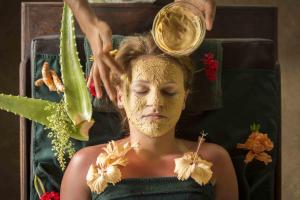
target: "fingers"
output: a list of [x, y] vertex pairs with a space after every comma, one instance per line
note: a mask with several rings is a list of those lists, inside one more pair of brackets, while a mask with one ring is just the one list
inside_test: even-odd
[[205, 17], [206, 29], [210, 31], [211, 30], [212, 30], [214, 20], [215, 16], [216, 9], [216, 5], [215, 1], [211, 0], [209, 0], [205, 2], [204, 11]]
[[94, 62], [93, 65], [90, 71], [87, 83], [87, 87], [91, 87], [90, 86], [93, 80], [93, 74]]
[[110, 69], [111, 70], [120, 76], [121, 76], [123, 72], [122, 71], [120, 67], [118, 65], [113, 57], [108, 54], [110, 53], [105, 53], [105, 55], [103, 55], [103, 59], [102, 60]]
[[99, 71], [97, 66], [96, 65], [95, 61], [93, 65], [92, 77], [94, 84], [96, 92], [96, 98], [100, 99], [103, 96], [101, 86], [101, 80]]
[[94, 29], [87, 32], [90, 34], [86, 34], [90, 43], [94, 58], [94, 62], [91, 73], [88, 80], [88, 84], [89, 86], [93, 80], [94, 82], [96, 93], [96, 98], [102, 98], [103, 94], [101, 87], [102, 83], [108, 95], [113, 102], [115, 99], [115, 90], [110, 83], [110, 70], [114, 71], [116, 74], [121, 75], [122, 71], [121, 69], [115, 61], [112, 56], [109, 55], [109, 51], [112, 50], [112, 33], [110, 27], [103, 21], [97, 20], [95, 24]]
[[102, 34], [101, 36], [102, 46], [102, 53], [101, 57], [103, 62], [113, 71], [119, 75], [123, 74], [121, 69], [109, 53], [112, 49], [112, 34], [110, 29], [106, 29]]
[[96, 61], [99, 62], [98, 68], [102, 82], [109, 97], [111, 101], [115, 101], [115, 97], [116, 93], [115, 89], [112, 86], [110, 82], [110, 70], [106, 65], [105, 63], [100, 60]]
[[186, 2], [193, 4], [196, 7], [204, 14], [205, 18], [206, 29], [209, 31], [212, 29], [215, 16], [216, 9], [216, 5], [215, 0], [173, 0], [176, 2], [181, 2], [179, 1]]
[[106, 64], [100, 60], [95, 60], [92, 67], [90, 76], [89, 76], [87, 84], [89, 87], [91, 83], [93, 80], [96, 92], [96, 98], [98, 98], [98, 99], [103, 97], [103, 92], [101, 87], [103, 82], [103, 84], [109, 97], [111, 101], [115, 101], [116, 92], [114, 87], [111, 85], [110, 80], [110, 71]]

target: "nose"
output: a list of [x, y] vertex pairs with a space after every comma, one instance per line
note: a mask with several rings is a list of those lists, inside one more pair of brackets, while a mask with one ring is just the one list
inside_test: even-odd
[[147, 105], [153, 107], [153, 109], [157, 109], [156, 112], [159, 112], [160, 111], [162, 107], [164, 102], [163, 97], [158, 89], [153, 89], [148, 96], [147, 101]]

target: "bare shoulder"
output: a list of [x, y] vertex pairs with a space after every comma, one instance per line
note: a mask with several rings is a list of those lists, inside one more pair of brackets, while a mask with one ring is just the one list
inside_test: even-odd
[[213, 175], [214, 181], [216, 184], [215, 190], [216, 194], [215, 198], [216, 200], [223, 199], [228, 199], [237, 200], [238, 198], [238, 190], [237, 179], [233, 164], [230, 156], [227, 150], [223, 147], [217, 144], [211, 143], [204, 143], [200, 150], [200, 154], [204, 157], [204, 159], [211, 161], [213, 164], [212, 171], [213, 169]]
[[81, 167], [86, 164], [90, 165], [91, 164], [95, 162], [97, 157], [103, 150], [102, 150], [105, 145], [106, 144], [98, 144], [100, 145], [91, 146], [83, 148], [76, 152], [72, 158], [70, 164], [73, 165], [80, 165]]
[[[217, 163], [223, 161], [230, 161], [230, 156], [226, 149], [218, 144], [205, 142], [206, 143], [203, 143], [199, 151], [200, 155], [205, 159], [210, 161], [214, 163]], [[197, 150], [198, 142], [190, 141], [184, 141], [185, 146], [187, 147], [189, 151], [195, 151]]]
[[205, 157], [207, 157], [207, 159], [212, 161], [213, 163], [218, 164], [216, 163], [228, 162], [230, 161], [231, 163], [231, 159], [229, 154], [227, 150], [223, 147], [217, 144], [213, 143], [204, 143], [202, 147], [202, 149], [200, 149], [200, 153]]
[[[90, 146], [83, 148], [76, 152], [74, 156], [73, 156], [69, 165], [77, 166], [81, 168], [81, 170], [88, 167], [92, 164], [95, 164], [98, 156], [100, 153], [104, 153], [104, 147], [108, 146], [107, 145], [107, 143], [103, 143], [105, 144], [93, 145], [95, 146]], [[126, 138], [122, 138], [124, 139], [116, 140], [116, 142], [122, 142], [126, 141]]]
[[83, 148], [75, 153], [67, 167], [62, 180], [61, 187], [61, 199], [64, 200], [72, 199], [73, 200], [79, 200], [90, 199], [90, 190], [86, 183], [86, 176], [89, 168], [91, 164], [95, 164], [97, 157], [103, 150], [104, 144], [100, 144], [102, 145], [97, 145]]

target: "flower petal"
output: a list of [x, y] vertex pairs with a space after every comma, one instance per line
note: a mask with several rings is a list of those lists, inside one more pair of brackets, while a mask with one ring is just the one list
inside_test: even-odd
[[88, 183], [89, 185], [89, 182], [93, 182], [94, 180], [95, 179], [96, 179], [98, 175], [97, 168], [93, 165], [92, 164], [89, 168], [88, 172], [86, 176], [86, 180]]
[[107, 182], [114, 184], [113, 185], [120, 181], [121, 179], [121, 172], [119, 168], [115, 166], [109, 166], [106, 171], [106, 174]]
[[198, 184], [203, 185], [208, 183], [211, 178], [213, 173], [211, 169], [211, 166], [205, 164], [205, 163], [201, 163], [197, 165], [196, 166], [193, 171], [191, 175], [191, 176]]
[[96, 167], [93, 165], [91, 165], [88, 171], [86, 178], [87, 184], [92, 192], [96, 192], [98, 194], [104, 191], [104, 190], [107, 186], [107, 182], [104, 173], [101, 173], [99, 174], [97, 167]]
[[104, 191], [108, 184], [104, 176], [100, 175], [102, 176], [99, 176], [93, 183], [90, 187], [92, 192], [97, 192], [95, 193], [99, 194]]
[[254, 159], [255, 155], [252, 151], [249, 151], [246, 156], [244, 161], [245, 163], [249, 163], [250, 162]]
[[175, 159], [175, 168], [174, 173], [176, 173], [179, 180], [184, 180], [188, 179], [192, 172], [194, 168], [194, 165], [191, 165], [192, 161], [184, 158], [179, 158]]
[[96, 162], [97, 166], [100, 166], [101, 168], [107, 166], [109, 163], [108, 164], [109, 160], [109, 155], [108, 155], [104, 153], [100, 153], [97, 158]]

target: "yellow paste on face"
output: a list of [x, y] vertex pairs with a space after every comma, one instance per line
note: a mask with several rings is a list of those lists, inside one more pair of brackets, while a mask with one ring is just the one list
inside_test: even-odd
[[[179, 66], [163, 58], [159, 58], [152, 56], [148, 56], [139, 59], [133, 64], [131, 82], [128, 77], [124, 80], [123, 89], [123, 102], [125, 111], [129, 121], [129, 125], [134, 127], [139, 131], [151, 137], [157, 137], [166, 134], [173, 128], [174, 128], [179, 118], [184, 107], [185, 96], [184, 79], [183, 72]], [[166, 118], [156, 119], [154, 120], [144, 116], [154, 112], [157, 112]], [[169, 94], [171, 86], [172, 95]], [[171, 82], [174, 84], [169, 84]]]
[[179, 6], [171, 6], [173, 7], [168, 7], [163, 10], [158, 14], [156, 22], [154, 26], [154, 34], [155, 40], [157, 44], [160, 48], [168, 53], [180, 53], [180, 51], [183, 55], [185, 51], [189, 51], [190, 49], [198, 44], [199, 40], [203, 39], [205, 32], [205, 28], [203, 23], [201, 23], [201, 18], [193, 13], [187, 8]]

